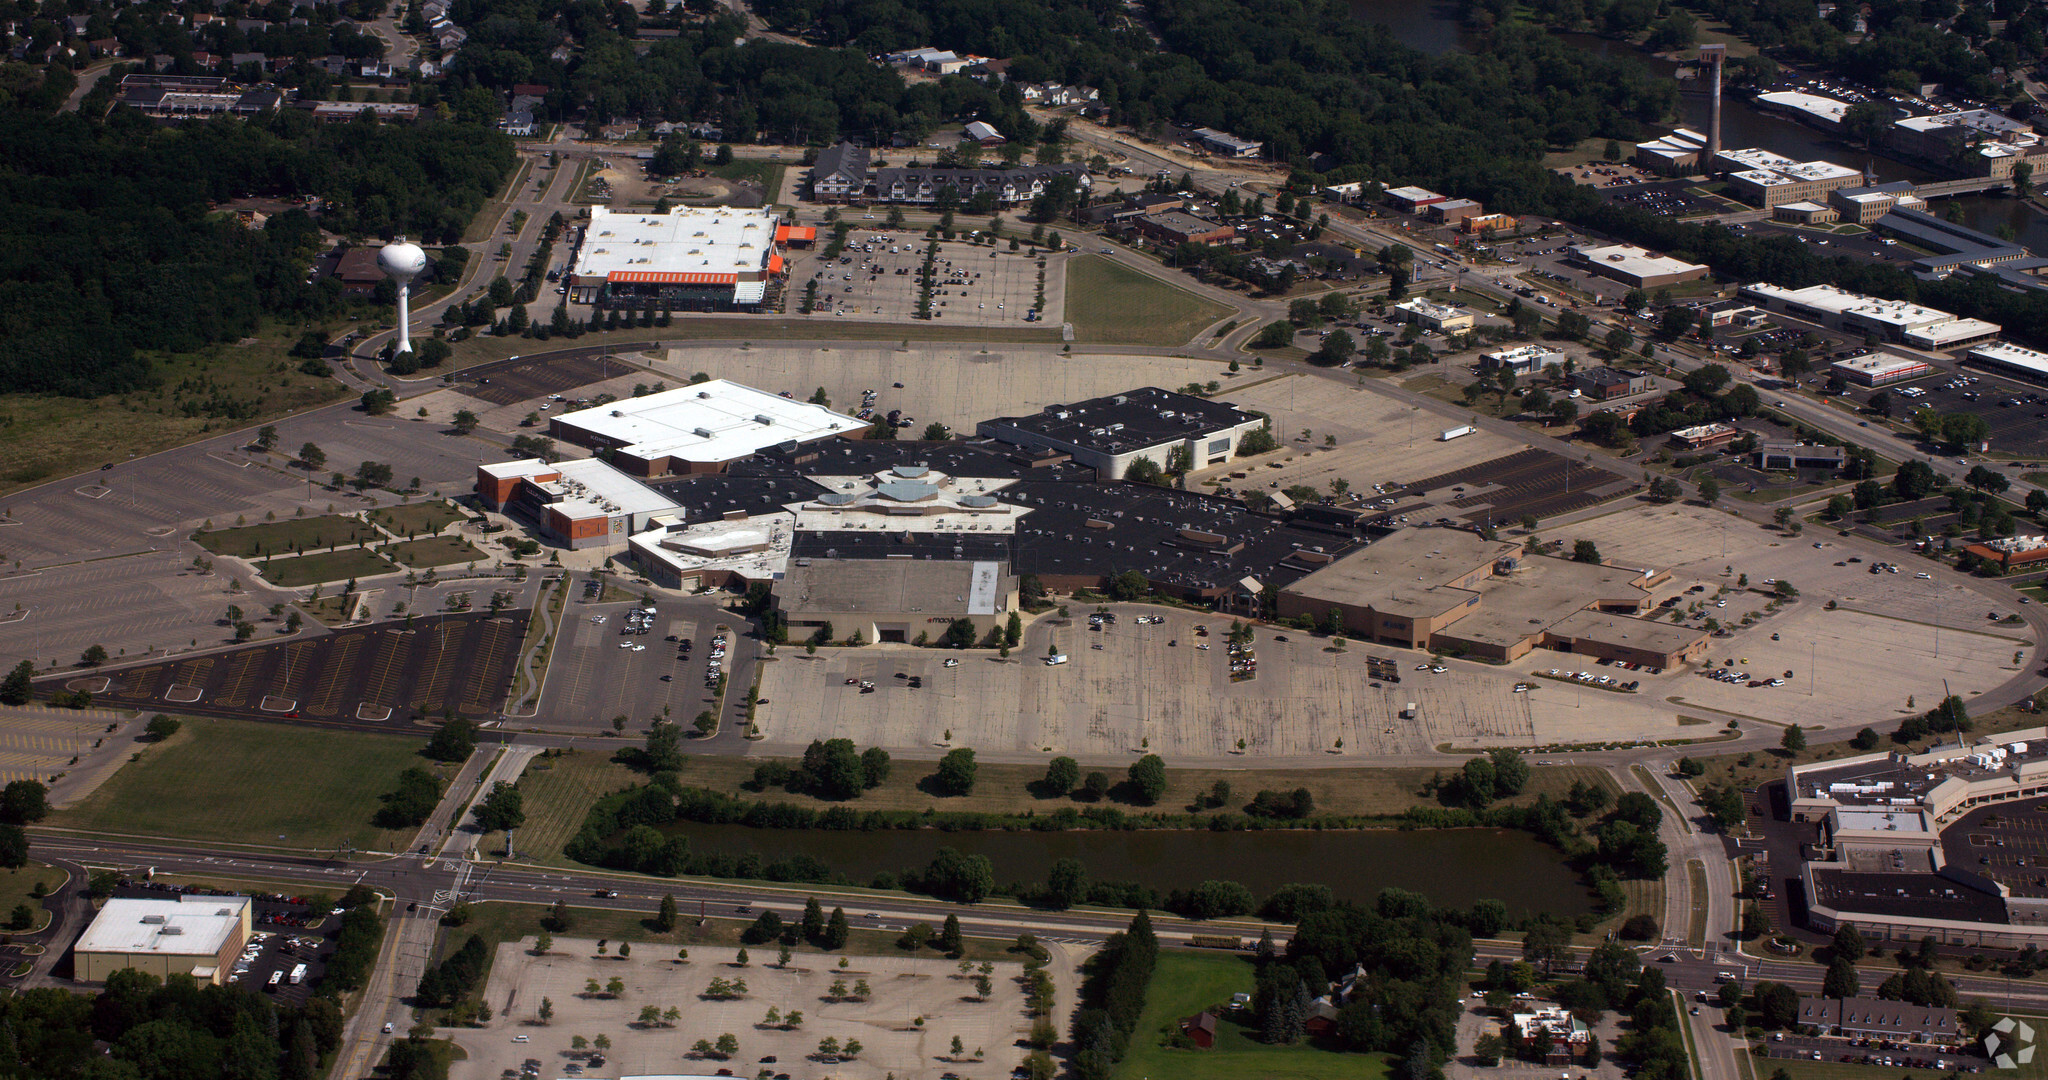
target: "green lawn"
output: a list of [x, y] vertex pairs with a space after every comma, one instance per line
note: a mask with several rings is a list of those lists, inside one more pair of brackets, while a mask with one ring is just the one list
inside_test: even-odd
[[0, 926], [4, 926], [18, 905], [27, 904], [33, 914], [35, 922], [25, 932], [39, 930], [49, 923], [49, 914], [41, 900], [34, 896], [34, 886], [41, 882], [46, 896], [58, 892], [68, 879], [67, 871], [41, 863], [32, 861], [19, 869], [0, 869]]
[[489, 557], [461, 537], [449, 535], [429, 537], [391, 544], [379, 549], [381, 554], [394, 559], [407, 568], [419, 569], [474, 562], [487, 562]]
[[754, 181], [762, 186], [765, 202], [772, 203], [778, 198], [787, 166], [780, 162], [756, 159], [736, 159], [724, 166], [711, 166], [706, 170], [713, 176], [732, 181]]
[[348, 615], [355, 605], [355, 597], [351, 596], [345, 601], [341, 595], [329, 595], [307, 602], [303, 602], [298, 605], [307, 615], [324, 625], [335, 626], [345, 623]]
[[1154, 345], [1183, 345], [1208, 325], [1231, 314], [1229, 308], [1163, 282], [1130, 267], [1096, 255], [1081, 255], [1070, 262], [1066, 273], [1066, 319], [1074, 325], [1077, 342]]
[[259, 571], [270, 583], [283, 587], [342, 581], [390, 572], [395, 569], [390, 562], [373, 552], [358, 547], [292, 558], [270, 560], [259, 564]]
[[370, 520], [397, 536], [434, 534], [439, 532], [448, 525], [464, 519], [464, 515], [443, 502], [433, 501], [372, 510], [369, 515]]
[[376, 530], [363, 521], [350, 517], [331, 515], [308, 518], [298, 518], [195, 533], [194, 540], [213, 554], [250, 558], [345, 545], [352, 545], [362, 541], [379, 539]]
[[[1241, 1080], [1250, 1076], [1265, 1080], [1378, 1080], [1388, 1074], [1386, 1057], [1323, 1050], [1307, 1044], [1273, 1046], [1257, 1041], [1254, 1033], [1229, 1019], [1223, 1009], [1234, 992], [1252, 992], [1255, 972], [1249, 957], [1237, 954], [1163, 950], [1148, 993], [1146, 1006], [1132, 1035], [1129, 1052], [1117, 1071], [1118, 1080]], [[1206, 1050], [1176, 1050], [1162, 1046], [1163, 1033], [1176, 1031], [1181, 1020], [1205, 1009], [1217, 1009], [1220, 1018], [1213, 1048]]]
[[332, 731], [303, 726], [187, 717], [180, 732], [162, 744], [149, 746], [77, 806], [51, 815], [46, 824], [60, 828], [104, 833], [246, 843], [300, 849], [332, 849], [350, 843], [360, 850], [396, 850], [412, 831], [384, 831], [369, 824], [381, 794], [394, 789], [397, 775], [407, 766], [427, 763], [418, 754], [425, 737]]

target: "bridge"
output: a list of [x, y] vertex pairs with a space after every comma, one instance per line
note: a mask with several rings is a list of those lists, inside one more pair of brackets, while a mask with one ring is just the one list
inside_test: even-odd
[[1980, 193], [1993, 190], [2010, 188], [2012, 183], [2009, 177], [1977, 177], [1917, 184], [1913, 193], [1922, 198], [1929, 198]]

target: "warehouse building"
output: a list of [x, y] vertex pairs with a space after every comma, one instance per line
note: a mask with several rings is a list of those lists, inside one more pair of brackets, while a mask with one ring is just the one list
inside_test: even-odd
[[1790, 202], [1813, 202], [1823, 199], [1835, 190], [1860, 184], [1864, 179], [1863, 174], [1855, 169], [1822, 160], [1799, 162], [1759, 148], [1720, 151], [1717, 162], [1726, 172], [1731, 190], [1738, 198], [1768, 209]]
[[1645, 372], [1628, 371], [1602, 365], [1573, 372], [1569, 377], [1570, 387], [1595, 400], [1604, 401], [1650, 392], [1655, 386], [1654, 378]]
[[1196, 139], [1203, 150], [1213, 155], [1235, 158], [1251, 158], [1259, 156], [1263, 150], [1263, 142], [1243, 139], [1227, 133], [1208, 128], [1196, 128], [1189, 133]]
[[252, 903], [248, 897], [186, 895], [176, 899], [108, 899], [75, 945], [75, 979], [84, 982], [104, 982], [115, 971], [136, 970], [165, 980], [174, 975], [188, 975], [198, 982], [224, 985], [232, 964], [252, 933]]
[[1905, 301], [1884, 300], [1848, 292], [1826, 283], [1802, 289], [1789, 289], [1761, 282], [1742, 286], [1740, 295], [1770, 309], [1814, 322], [1829, 328], [1863, 333], [1929, 350], [1942, 351], [1959, 348], [1996, 337], [2001, 328], [1996, 324], [1955, 315]]
[[1185, 450], [1194, 469], [1228, 462], [1242, 437], [1265, 426], [1264, 418], [1221, 402], [1151, 387], [1067, 405], [1050, 405], [1037, 414], [981, 421], [976, 433], [1011, 445], [1066, 454], [1075, 462], [1095, 469], [1103, 480], [1121, 479], [1133, 463], [1144, 458], [1165, 469], [1174, 450]]
[[560, 440], [597, 451], [624, 472], [643, 477], [723, 471], [730, 464], [769, 446], [857, 436], [869, 426], [857, 419], [808, 402], [801, 402], [725, 380], [713, 380], [640, 397], [625, 399], [556, 416], [550, 422], [550, 434]]
[[1668, 135], [1649, 141], [1636, 144], [1634, 157], [1637, 163], [1666, 176], [1681, 176], [1699, 172], [1707, 136], [1681, 127]]
[[758, 311], [772, 282], [784, 273], [784, 260], [776, 240], [779, 215], [773, 210], [726, 207], [678, 207], [665, 214], [611, 210], [601, 206], [589, 208], [590, 218], [568, 282], [570, 302], [612, 309], [683, 311]]
[[1667, 286], [1700, 279], [1707, 275], [1709, 267], [1654, 254], [1642, 248], [1624, 244], [1597, 248], [1581, 247], [1572, 249], [1570, 261], [1581, 268], [1636, 288], [1647, 289]]
[[567, 460], [553, 464], [534, 459], [479, 465], [476, 490], [485, 507], [534, 522], [549, 541], [573, 549], [619, 545], [663, 515], [676, 510], [674, 502], [598, 458]]
[[1203, 219], [1178, 211], [1168, 211], [1156, 214], [1142, 214], [1131, 219], [1128, 226], [1140, 234], [1170, 245], [1189, 243], [1211, 244], [1228, 242], [1236, 236], [1235, 227]]
[[1755, 99], [1758, 105], [1769, 111], [1781, 112], [1825, 130], [1839, 131], [1850, 103], [1834, 98], [1795, 91], [1779, 91], [1759, 94]]
[[1848, 382], [1867, 387], [1877, 387], [1918, 378], [1933, 373], [1933, 368], [1926, 362], [1913, 358], [1881, 353], [1870, 353], [1834, 362], [1829, 369]]

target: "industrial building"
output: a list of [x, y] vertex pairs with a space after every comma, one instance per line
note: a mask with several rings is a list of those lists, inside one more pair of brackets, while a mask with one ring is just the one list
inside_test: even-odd
[[621, 545], [660, 515], [676, 510], [675, 503], [598, 458], [564, 460], [553, 464], [534, 459], [478, 465], [476, 491], [486, 508], [533, 521], [550, 541], [572, 549]]
[[1528, 344], [1514, 348], [1483, 353], [1480, 359], [1482, 369], [1505, 368], [1520, 377], [1533, 374], [1545, 368], [1564, 364], [1567, 355], [1561, 350], [1539, 344]]
[[1720, 151], [1715, 164], [1726, 172], [1732, 193], [1754, 205], [1769, 208], [1788, 202], [1821, 200], [1836, 189], [1861, 183], [1865, 177], [1857, 170], [1822, 160], [1798, 162], [1759, 147]]
[[1420, 325], [1429, 330], [1446, 333], [1469, 331], [1473, 326], [1476, 318], [1469, 309], [1437, 303], [1418, 297], [1393, 305], [1392, 313], [1403, 321]]
[[1918, 359], [1882, 353], [1871, 353], [1839, 360], [1830, 365], [1831, 372], [1842, 377], [1845, 381], [1867, 387], [1877, 387], [1918, 378], [1933, 373], [1932, 366]]
[[2048, 891], [2037, 870], [2004, 858], [1994, 863], [1979, 857], [1989, 841], [1980, 836], [2000, 813], [2012, 813], [2048, 794], [2048, 728], [2038, 727], [1970, 741], [1951, 740], [1922, 753], [1884, 752], [1787, 767], [1784, 782], [1790, 824], [1808, 856], [1792, 873], [1806, 898], [1806, 928], [1826, 935], [1845, 925], [1856, 927], [1873, 946], [1916, 943], [1927, 937], [1948, 948], [2017, 948], [2048, 945]]
[[1839, 131], [1851, 103], [1834, 98], [1796, 91], [1778, 91], [1758, 94], [1755, 99], [1758, 106], [1768, 111], [1781, 112], [1801, 121], [1828, 131]]
[[1224, 463], [1234, 454], [1241, 437], [1265, 426], [1265, 419], [1225, 403], [1148, 386], [1124, 393], [1067, 405], [1050, 405], [1034, 415], [988, 419], [977, 424], [977, 434], [1012, 445], [1068, 455], [1077, 463], [1093, 468], [1105, 480], [1121, 479], [1134, 462], [1144, 458], [1165, 469], [1174, 450], [1185, 449], [1193, 469]]
[[253, 929], [252, 903], [249, 897], [187, 895], [174, 899], [108, 899], [75, 944], [75, 978], [82, 982], [104, 982], [115, 971], [136, 970], [165, 980], [174, 975], [186, 975], [198, 982], [222, 985]]
[[1901, 180], [1875, 185], [1839, 188], [1830, 194], [1829, 201], [1840, 213], [1840, 219], [1849, 224], [1869, 225], [1897, 209], [1922, 209], [1927, 204], [1915, 194], [1916, 188], [1912, 182]]
[[1889, 145], [1899, 153], [1933, 162], [1969, 176], [2008, 178], [2019, 163], [2028, 163], [2038, 174], [2048, 162], [2048, 147], [2028, 122], [2016, 120], [1992, 109], [1978, 109], [1898, 119], [1889, 131]]
[[1578, 247], [1571, 250], [1571, 262], [1578, 267], [1636, 288], [1651, 289], [1700, 279], [1707, 275], [1709, 267], [1655, 254], [1638, 247], [1623, 244], [1603, 247]]
[[2004, 374], [2036, 381], [2048, 381], [2048, 354], [2001, 341], [1994, 341], [1970, 348], [1964, 355], [1965, 362], [1997, 371]]
[[1763, 282], [1741, 286], [1741, 295], [1769, 309], [1811, 321], [1832, 329], [1855, 331], [1929, 350], [1942, 351], [1959, 348], [1995, 337], [2001, 329], [1997, 324], [1959, 316], [1906, 301], [1884, 300], [1847, 292], [1831, 285], [1822, 284], [1800, 289], [1788, 289]]
[[1517, 544], [1490, 540], [1460, 528], [1401, 529], [1280, 589], [1277, 610], [1281, 617], [1305, 616], [1322, 623], [1336, 612], [1347, 633], [1363, 640], [1409, 648], [1442, 650], [1503, 662], [1516, 660], [1538, 647], [1671, 666], [1697, 653], [1709, 639], [1704, 631], [1628, 617], [1648, 608], [1649, 590], [1665, 574], [1520, 554]]
[[725, 380], [713, 380], [639, 397], [625, 399], [552, 417], [549, 433], [557, 439], [596, 451], [619, 469], [638, 477], [715, 472], [764, 448], [781, 444], [860, 436], [870, 425], [820, 405], [798, 401]]
[[1898, 239], [1931, 253], [1914, 259], [1911, 265], [1924, 275], [1942, 273], [1966, 266], [1987, 267], [2031, 259], [2031, 253], [2022, 246], [1919, 210], [1897, 208], [1875, 221], [1874, 227], [1879, 233]]
[[1635, 145], [1635, 161], [1653, 171], [1669, 176], [1681, 176], [1699, 172], [1707, 136], [1681, 127], [1669, 135]]
[[729, 207], [678, 207], [663, 215], [647, 211], [613, 211], [602, 206], [589, 208], [590, 219], [567, 282], [569, 301], [612, 309], [686, 311], [751, 311], [760, 309], [771, 283], [784, 273], [784, 260], [777, 242], [778, 214], [772, 210]]

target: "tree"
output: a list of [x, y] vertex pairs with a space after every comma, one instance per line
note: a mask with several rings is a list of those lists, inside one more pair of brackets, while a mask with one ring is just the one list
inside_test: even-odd
[[424, 750], [425, 755], [434, 760], [449, 762], [458, 762], [467, 759], [475, 749], [476, 733], [475, 725], [466, 719], [458, 717], [439, 725]]
[[1910, 501], [1922, 498], [1934, 490], [1938, 483], [1937, 477], [1930, 466], [1920, 460], [1910, 460], [1900, 465], [1893, 478], [1892, 485], [1894, 492], [1900, 499]]
[[830, 950], [838, 950], [844, 948], [850, 935], [849, 923], [842, 908], [836, 906], [827, 921], [820, 943], [821, 947]]
[[519, 828], [524, 823], [523, 796], [516, 785], [503, 781], [497, 781], [489, 792], [477, 804], [473, 812], [474, 820], [481, 832], [508, 831]]
[[1796, 723], [1787, 727], [1781, 739], [1781, 747], [1789, 752], [1796, 753], [1804, 751], [1807, 747], [1807, 740], [1803, 731]]
[[666, 933], [674, 929], [678, 920], [678, 911], [676, 901], [672, 894], [665, 894], [660, 902], [655, 921], [655, 925], [658, 931]]
[[738, 1053], [739, 1045], [736, 1036], [730, 1033], [721, 1033], [715, 1042], [714, 1047], [720, 1059], [729, 1059]]
[[1825, 974], [1822, 992], [1825, 997], [1839, 999], [1855, 998], [1859, 994], [1860, 984], [1856, 968], [1853, 963], [1837, 958], [1829, 966]]
[[22, 706], [31, 700], [33, 689], [32, 680], [35, 668], [32, 661], [22, 659], [0, 683], [0, 704]]
[[537, 934], [533, 949], [534, 955], [545, 956], [551, 951], [553, 940], [551, 934], [544, 931]]
[[977, 770], [974, 751], [968, 748], [958, 748], [951, 751], [940, 760], [935, 776], [936, 786], [944, 795], [965, 796], [973, 790]]
[[1062, 858], [1054, 862], [1048, 873], [1045, 896], [1050, 906], [1058, 910], [1064, 910], [1085, 899], [1088, 893], [1088, 881], [1085, 867], [1078, 859]]
[[1310, 362], [1323, 367], [1341, 366], [1351, 361], [1357, 352], [1356, 342], [1350, 333], [1343, 329], [1334, 329], [1323, 340], [1317, 351], [1310, 356]]
[[1252, 343], [1252, 347], [1262, 349], [1273, 349], [1284, 348], [1291, 344], [1295, 335], [1295, 328], [1293, 324], [1284, 320], [1270, 323], [1263, 327]]
[[1042, 784], [1043, 788], [1049, 795], [1062, 796], [1072, 791], [1080, 779], [1080, 770], [1077, 762], [1072, 757], [1060, 756], [1049, 762]]
[[452, 420], [452, 427], [460, 434], [467, 435], [474, 431], [480, 424], [480, 418], [472, 411], [467, 409], [457, 410]]
[[684, 756], [681, 751], [682, 733], [678, 725], [664, 721], [657, 721], [648, 730], [643, 748], [643, 764], [649, 773], [672, 772], [682, 767]]
[[554, 1014], [554, 1006], [550, 997], [543, 996], [537, 1014], [539, 1021], [544, 1025], [550, 1023]]
[[1163, 760], [1156, 755], [1146, 754], [1128, 768], [1128, 777], [1135, 788], [1140, 802], [1148, 805], [1156, 803], [1166, 790], [1167, 782]]
[[816, 943], [822, 939], [825, 926], [825, 916], [821, 905], [815, 896], [808, 897], [799, 926], [799, 932], [804, 940]]
[[17, 780], [8, 783], [4, 789], [0, 789], [0, 822], [15, 825], [26, 825], [40, 821], [49, 813], [47, 790], [43, 784], [34, 780]]
[[1083, 789], [1091, 801], [1098, 801], [1107, 795], [1111, 785], [1107, 774], [1099, 771], [1090, 771], [1083, 780]]
[[1575, 542], [1571, 560], [1580, 563], [1597, 565], [1602, 564], [1603, 560], [1594, 542], [1590, 540], [1579, 540]]
[[364, 412], [374, 416], [385, 415], [394, 411], [397, 406], [396, 394], [387, 388], [377, 388], [363, 392], [359, 402]]

